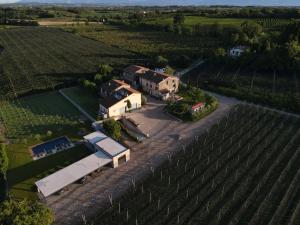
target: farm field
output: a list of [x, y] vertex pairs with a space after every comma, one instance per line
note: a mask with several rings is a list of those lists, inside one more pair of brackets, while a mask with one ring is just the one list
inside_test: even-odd
[[97, 66], [102, 63], [110, 64], [116, 67], [129, 64], [137, 59], [137, 56], [126, 51], [108, 46], [95, 41], [65, 32], [57, 28], [33, 27], [25, 27], [21, 28], [0, 30], [0, 46], [4, 47], [0, 55], [0, 95], [8, 97], [14, 97], [36, 90], [53, 89], [58, 85], [68, 82], [74, 82], [80, 77], [96, 72]]
[[[215, 18], [211, 17], [193, 16], [186, 15], [185, 18], [184, 25], [189, 26], [200, 25], [204, 26], [217, 24], [221, 25], [225, 27], [239, 27], [243, 22], [248, 21], [254, 23], [259, 23], [265, 27], [266, 28], [274, 28], [281, 25], [287, 24], [291, 21], [287, 19], [259, 19], [237, 18]], [[155, 19], [150, 19], [146, 21], [147, 24], [158, 25], [172, 25], [173, 23], [173, 17], [171, 16], [169, 17], [163, 17]]]
[[107, 210], [99, 213], [97, 217], [91, 222], [95, 224], [152, 224], [234, 224], [238, 225], [249, 224], [283, 224], [295, 225], [299, 223], [300, 185], [300, 119], [253, 106], [241, 105], [235, 107], [222, 119], [203, 135], [194, 137], [189, 144], [185, 145], [179, 153], [170, 157], [168, 161], [158, 169], [149, 171], [149, 177], [139, 183], [132, 182], [132, 188], [120, 199], [115, 199]]
[[[184, 24], [190, 26], [198, 24], [205, 25], [212, 25], [216, 23], [227, 26], [240, 26], [243, 22], [247, 20], [250, 21], [254, 21], [253, 19], [249, 19], [231, 18], [213, 18], [197, 16], [185, 16], [185, 20]], [[165, 18], [159, 18], [155, 20], [149, 20], [148, 23], [151, 24], [157, 24], [164, 25], [173, 24], [173, 17], [169, 17]]]
[[233, 96], [245, 100], [251, 101], [285, 110], [296, 112], [300, 112], [300, 99], [299, 78], [297, 74], [292, 74], [288, 77], [287, 74], [277, 73], [269, 74], [271, 73], [263, 73], [255, 71], [250, 71], [242, 68], [234, 67], [230, 69], [227, 69], [221, 66], [207, 65], [205, 64], [188, 73], [183, 79], [186, 82], [202, 88], [206, 89], [229, 96]]
[[150, 30], [137, 29], [124, 26], [102, 25], [91, 25], [87, 26], [65, 27], [66, 30], [77, 33], [81, 35], [104, 43], [111, 46], [117, 47], [121, 49], [152, 57], [159, 55], [163, 55], [172, 58], [182, 55], [186, 55], [191, 56], [195, 61], [202, 50], [213, 47], [219, 44], [219, 42], [216, 38], [208, 37], [198, 38], [200, 37], [184, 36], [176, 35], [172, 33]]
[[92, 93], [82, 88], [77, 86], [78, 87], [73, 87], [64, 89], [62, 90], [64, 94], [65, 94], [80, 106], [88, 113], [89, 113], [92, 117], [97, 118], [99, 109], [99, 98], [98, 100], [97, 94]]
[[[79, 111], [60, 95], [56, 91], [47, 93], [20, 98], [12, 101], [8, 101], [2, 100], [0, 110], [0, 123], [4, 127], [6, 142], [9, 143], [8, 147], [9, 167], [8, 176], [9, 186], [12, 187], [12, 195], [19, 197], [33, 197], [35, 195], [32, 189], [34, 179], [33, 175], [38, 175], [51, 169], [51, 166], [62, 161], [56, 159], [57, 156], [53, 156], [53, 162], [45, 163], [39, 163], [33, 162], [30, 153], [30, 147], [43, 142], [57, 137], [66, 136], [75, 141], [81, 139], [83, 133], [89, 132], [89, 125], [85, 123], [85, 118], [83, 118]], [[60, 153], [64, 157], [63, 161], [68, 157], [75, 160], [82, 155], [81, 149], [72, 151], [67, 151], [71, 154], [64, 153]]]

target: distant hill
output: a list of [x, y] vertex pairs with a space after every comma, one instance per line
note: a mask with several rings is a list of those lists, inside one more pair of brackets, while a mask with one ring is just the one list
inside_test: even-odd
[[[148, 6], [157, 5], [161, 5], [159, 6], [168, 5], [235, 5], [244, 6], [253, 5], [276, 6], [295, 6], [300, 5], [300, 0], [284, 0], [286, 1], [278, 0], [19, 0], [18, 3], [30, 3], [34, 2], [48, 4], [57, 4], [61, 3], [68, 4], [89, 4], [112, 5], [145, 5], [143, 6], [150, 5]], [[5, 0], [0, 0], [0, 3], [7, 1]]]

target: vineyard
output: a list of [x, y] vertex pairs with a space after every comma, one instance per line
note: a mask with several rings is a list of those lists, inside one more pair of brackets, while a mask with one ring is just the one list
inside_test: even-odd
[[262, 73], [255, 71], [251, 71], [238, 67], [227, 69], [223, 67], [216, 67], [212, 65], [203, 65], [190, 72], [187, 76], [182, 78], [187, 82], [199, 87], [223, 94], [229, 96], [233, 96], [248, 101], [267, 105], [281, 109], [296, 112], [300, 112], [300, 99], [299, 78], [296, 73], [290, 75], [279, 73]]
[[120, 199], [113, 199], [112, 195], [108, 195], [109, 208], [90, 221], [96, 224], [131, 224], [141, 224], [145, 225], [160, 224], [180, 224], [184, 225], [215, 224], [238, 225], [249, 224], [262, 225], [285, 224], [294, 225], [299, 224], [300, 214], [300, 123], [300, 119], [261, 108], [247, 105], [240, 105], [233, 108], [223, 119], [218, 121], [214, 126], [203, 135], [194, 137], [189, 144], [183, 146], [180, 152], [168, 157], [167, 162], [158, 169], [150, 168], [148, 178], [138, 184], [133, 178], [131, 189]]
[[68, 31], [77, 33], [83, 36], [105, 43], [105, 44], [115, 46], [126, 51], [134, 52], [140, 54], [152, 57], [159, 55], [163, 55], [171, 59], [177, 56], [186, 55], [194, 57], [200, 54], [202, 50], [218, 46], [221, 41], [213, 37], [202, 37], [202, 38], [190, 36], [182, 36], [160, 31], [137, 29], [124, 26], [116, 26], [106, 25], [102, 26], [96, 25], [90, 25], [88, 26], [83, 26], [69, 27], [63, 28]]
[[23, 27], [25, 28], [8, 29], [0, 30], [0, 67], [0, 95], [8, 97], [16, 97], [21, 94], [27, 93], [33, 90], [48, 89], [53, 89], [58, 85], [70, 80], [73, 81], [79, 77], [95, 72], [98, 65], [102, 63], [110, 64], [114, 66], [118, 66], [128, 64], [132, 61], [136, 60], [136, 56], [132, 53], [108, 46], [95, 41], [84, 38], [53, 28]]

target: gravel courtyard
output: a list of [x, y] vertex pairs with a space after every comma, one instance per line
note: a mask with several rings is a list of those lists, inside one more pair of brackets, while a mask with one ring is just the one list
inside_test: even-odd
[[218, 109], [210, 115], [195, 123], [183, 123], [173, 118], [164, 112], [164, 104], [155, 100], [150, 100], [148, 105], [140, 111], [129, 114], [136, 122], [140, 123], [140, 128], [145, 132], [149, 133], [150, 137], [140, 144], [137, 144], [131, 147], [131, 160], [115, 169], [108, 169], [101, 173], [89, 178], [85, 185], [75, 184], [70, 186], [69, 190], [61, 195], [55, 195], [47, 199], [48, 205], [54, 210], [56, 218], [55, 224], [59, 225], [70, 224], [82, 224], [84, 218], [89, 218], [96, 214], [109, 205], [109, 196], [111, 195], [113, 199], [118, 197], [128, 189], [136, 179], [137, 180], [150, 173], [150, 167], [157, 167], [167, 159], [168, 155], [178, 151], [182, 145], [188, 141], [188, 139], [204, 132], [212, 126], [216, 121], [224, 116], [231, 108], [231, 107], [239, 102], [234, 99], [216, 95], [220, 103]]

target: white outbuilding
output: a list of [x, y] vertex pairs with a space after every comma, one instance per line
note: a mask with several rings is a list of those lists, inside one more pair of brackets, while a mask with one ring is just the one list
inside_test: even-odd
[[62, 190], [69, 185], [85, 177], [95, 171], [105, 166], [110, 165], [114, 168], [118, 167], [120, 162], [130, 160], [130, 149], [122, 145], [113, 139], [109, 137], [100, 131], [96, 131], [83, 137], [85, 144], [88, 148], [94, 152], [94, 153], [54, 173], [40, 180], [35, 183], [37, 187], [39, 193], [45, 198], [49, 196]]

